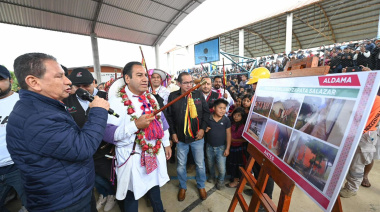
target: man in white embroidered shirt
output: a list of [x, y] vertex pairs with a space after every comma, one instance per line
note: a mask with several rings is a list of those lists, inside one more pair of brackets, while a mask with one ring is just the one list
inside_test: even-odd
[[168, 127], [166, 120], [159, 113], [155, 116], [151, 117], [154, 112], [159, 109], [157, 101], [152, 94], [146, 92], [148, 89], [148, 80], [146, 72], [140, 62], [130, 62], [123, 68], [123, 79], [116, 80], [110, 87], [108, 91], [108, 96], [110, 105], [116, 113], [120, 114], [120, 118], [116, 118], [112, 116], [108, 116], [108, 124], [104, 140], [115, 144], [116, 160], [115, 164], [117, 179], [117, 187], [116, 198], [119, 200], [124, 200], [124, 211], [133, 212], [138, 212], [138, 199], [147, 194], [152, 204], [154, 211], [164, 212], [160, 194], [160, 187], [170, 180], [167, 171], [166, 162], [171, 156]]

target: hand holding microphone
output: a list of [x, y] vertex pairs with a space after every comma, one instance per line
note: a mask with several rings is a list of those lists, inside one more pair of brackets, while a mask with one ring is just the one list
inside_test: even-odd
[[89, 105], [90, 108], [95, 107], [100, 107], [106, 109], [108, 111], [110, 108], [110, 106], [108, 102], [104, 99], [97, 96], [96, 97], [95, 95], [93, 100]]
[[119, 118], [119, 115], [113, 111], [110, 107], [109, 103], [105, 100], [102, 98], [97, 97], [99, 96], [93, 96], [87, 91], [79, 87], [75, 93], [78, 97], [84, 100], [91, 102], [89, 106], [90, 108], [95, 107], [99, 107], [103, 108], [107, 110], [109, 114], [113, 115], [118, 118]]

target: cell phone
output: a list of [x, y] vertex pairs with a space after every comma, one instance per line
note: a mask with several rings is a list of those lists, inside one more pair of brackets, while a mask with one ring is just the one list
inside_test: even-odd
[[360, 66], [357, 66], [353, 67], [348, 67], [346, 68], [346, 72], [357, 72], [362, 71], [362, 67]]

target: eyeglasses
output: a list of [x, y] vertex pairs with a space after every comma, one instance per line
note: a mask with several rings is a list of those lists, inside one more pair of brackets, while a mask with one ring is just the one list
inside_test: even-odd
[[193, 81], [189, 81], [191, 82], [183, 82], [180, 84], [187, 85], [191, 85], [195, 82]]

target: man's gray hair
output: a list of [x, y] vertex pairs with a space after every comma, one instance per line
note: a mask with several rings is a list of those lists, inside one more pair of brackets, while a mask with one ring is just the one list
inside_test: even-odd
[[42, 78], [46, 71], [46, 66], [45, 68], [44, 62], [48, 60], [52, 60], [56, 61], [57, 60], [53, 56], [42, 53], [28, 53], [20, 56], [15, 59], [14, 64], [14, 72], [19, 84], [20, 88], [23, 89], [27, 90], [28, 89], [28, 85], [26, 84], [25, 79], [29, 74], [38, 78]]

